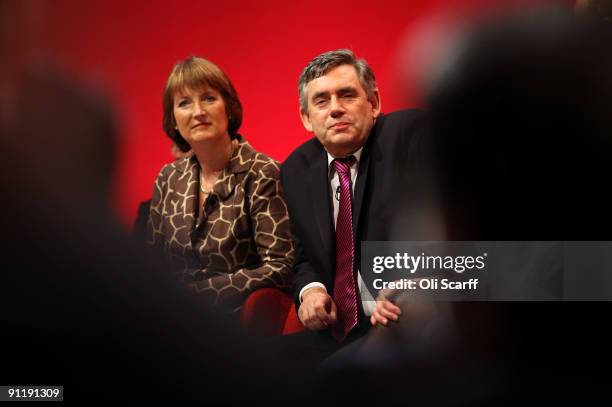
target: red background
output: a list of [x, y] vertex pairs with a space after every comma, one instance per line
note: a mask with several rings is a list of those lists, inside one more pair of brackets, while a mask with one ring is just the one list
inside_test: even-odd
[[[56, 0], [45, 3], [40, 29], [44, 52], [78, 80], [101, 88], [113, 102], [117, 114], [118, 136], [114, 205], [121, 221], [127, 226], [133, 221], [138, 203], [150, 197], [154, 178], [163, 164], [172, 160], [169, 153], [170, 142], [161, 129], [161, 92], [174, 62], [193, 54], [204, 57], [218, 64], [229, 76], [237, 89], [244, 108], [244, 121], [240, 132], [256, 148], [281, 161], [295, 148], [311, 136], [303, 129], [298, 115], [297, 78], [307, 62], [319, 53], [336, 48], [348, 47], [367, 60], [376, 73], [385, 111], [418, 105], [420, 101], [418, 74], [406, 73], [408, 87], [400, 87], [401, 63], [418, 64], [428, 55], [410, 55], [404, 51], [423, 36], [425, 22], [438, 18], [438, 28], [460, 22], [469, 24], [473, 17], [503, 8], [523, 8], [534, 1], [443, 0], [381, 1], [329, 1], [313, 0], [306, 2], [272, 1], [135, 1], [115, 0], [95, 1]], [[438, 51], [435, 42], [426, 47], [429, 57]], [[549, 0], [570, 7], [573, 0]]]

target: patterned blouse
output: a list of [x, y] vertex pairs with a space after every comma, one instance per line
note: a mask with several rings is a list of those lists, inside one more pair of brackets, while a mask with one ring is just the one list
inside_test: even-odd
[[290, 272], [294, 254], [290, 233], [287, 207], [280, 187], [278, 163], [253, 149], [246, 141], [241, 140], [205, 202], [199, 224], [197, 216], [198, 212], [200, 167], [195, 155], [191, 154], [163, 167], [155, 182], [147, 229], [147, 240], [149, 244], [162, 248], [166, 258], [179, 279], [216, 304], [229, 307], [239, 306], [251, 291], [263, 287], [289, 288], [290, 282]]

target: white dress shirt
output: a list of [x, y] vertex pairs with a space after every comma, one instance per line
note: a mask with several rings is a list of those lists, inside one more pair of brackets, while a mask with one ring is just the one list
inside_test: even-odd
[[[331, 164], [334, 158], [327, 152], [328, 162], [329, 180], [330, 184], [331, 198], [333, 205], [333, 211], [334, 229], [336, 225], [339, 209], [339, 201], [337, 198], [337, 191], [340, 186], [340, 182], [339, 177], [335, 169]], [[357, 277], [357, 285], [361, 299], [365, 315], [370, 316], [373, 312], [375, 308], [375, 300], [367, 289], [358, 268]], [[351, 177], [352, 191], [354, 191], [357, 178], [360, 159], [362, 153], [363, 147], [352, 154], [356, 159], [350, 169]], [[314, 287], [320, 287], [326, 290], [324, 284], [320, 282], [312, 282], [302, 288], [299, 295], [300, 301], [302, 300], [302, 294], [308, 289]], [[355, 242], [356, 246], [360, 242]]]

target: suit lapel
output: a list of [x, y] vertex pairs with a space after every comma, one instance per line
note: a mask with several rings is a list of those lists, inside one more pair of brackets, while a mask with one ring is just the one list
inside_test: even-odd
[[360, 245], [360, 241], [357, 240], [359, 225], [361, 211], [363, 206], [365, 191], [367, 183], [368, 174], [370, 170], [370, 163], [374, 154], [373, 151], [376, 146], [376, 135], [383, 119], [382, 113], [372, 130], [365, 144], [359, 163], [358, 173], [353, 198], [353, 231], [354, 241], [356, 245]]
[[363, 203], [364, 193], [366, 185], [367, 175], [370, 163], [369, 154], [365, 154], [365, 150], [359, 163], [358, 173], [354, 191], [353, 204], [353, 235], [355, 244], [358, 244], [357, 239], [357, 232], [359, 224], [360, 215]]
[[174, 205], [178, 205], [183, 216], [172, 217], [173, 227], [178, 229], [185, 225], [188, 231], [193, 231], [196, 223], [195, 212], [196, 214], [198, 204], [199, 172], [194, 156], [191, 155], [176, 163], [177, 174], [177, 178], [173, 185], [169, 185], [173, 195], [171, 201]]
[[322, 248], [328, 261], [324, 262], [330, 266], [330, 273], [334, 266], [335, 250], [335, 236], [333, 228], [333, 214], [331, 210], [328, 174], [327, 157], [324, 150], [315, 161], [310, 169], [311, 173], [309, 179], [310, 183], [309, 190], [310, 194], [305, 198], [313, 201], [314, 211], [314, 215], [319, 233]]

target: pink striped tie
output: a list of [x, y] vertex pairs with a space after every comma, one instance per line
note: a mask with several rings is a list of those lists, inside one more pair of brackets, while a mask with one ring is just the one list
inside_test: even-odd
[[340, 184], [340, 190], [339, 209], [336, 224], [336, 269], [333, 292], [333, 299], [337, 307], [338, 322], [332, 326], [332, 334], [338, 342], [342, 342], [357, 323], [357, 299], [354, 275], [354, 246], [352, 220], [352, 190], [350, 169], [356, 157], [350, 156], [345, 158], [332, 160], [332, 164], [339, 176]]

